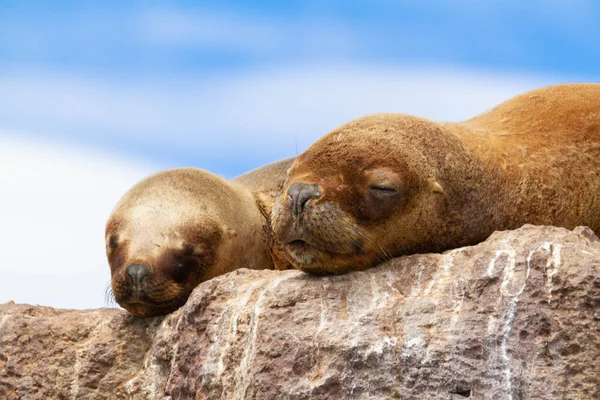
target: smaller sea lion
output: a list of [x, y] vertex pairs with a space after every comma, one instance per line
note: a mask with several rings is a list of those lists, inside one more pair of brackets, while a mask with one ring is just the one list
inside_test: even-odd
[[[157, 173], [139, 182], [124, 195], [114, 209], [107, 223], [105, 233], [107, 257], [110, 265], [112, 291], [118, 304], [133, 314], [141, 316], [150, 316], [168, 313], [183, 305], [192, 291], [199, 283], [241, 267], [252, 269], [275, 269], [268, 216], [269, 211], [259, 198], [269, 202], [285, 178], [285, 172], [291, 163], [291, 159], [278, 162], [256, 170], [230, 181], [203, 170], [192, 168], [173, 169]], [[277, 262], [280, 267], [285, 263]]]

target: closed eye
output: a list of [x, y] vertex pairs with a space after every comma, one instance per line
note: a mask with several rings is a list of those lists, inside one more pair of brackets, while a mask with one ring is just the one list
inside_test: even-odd
[[397, 193], [397, 191], [394, 187], [384, 186], [371, 185], [370, 184], [369, 189], [376, 194], [381, 194], [386, 195], [393, 194]]
[[108, 248], [111, 250], [113, 250], [117, 248], [118, 246], [118, 242], [119, 238], [118, 234], [111, 234], [108, 241]]
[[201, 245], [195, 245], [187, 243], [183, 243], [183, 256], [191, 256], [197, 258], [202, 258], [206, 255], [205, 246]]
[[193, 260], [201, 261], [205, 258], [204, 257], [203, 255], [197, 255], [186, 253], [182, 253], [180, 254], [176, 254], [175, 253], [174, 258], [181, 262]]

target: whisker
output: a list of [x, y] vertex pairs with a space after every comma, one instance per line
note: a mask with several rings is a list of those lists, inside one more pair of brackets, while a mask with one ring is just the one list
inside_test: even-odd
[[116, 301], [112, 288], [111, 281], [109, 281], [106, 286], [105, 288], [104, 301], [106, 307], [111, 308], [116, 308]]
[[375, 261], [379, 263], [387, 260], [393, 258], [391, 254], [379, 243], [373, 239], [366, 233], [354, 225], [348, 222], [344, 222], [346, 226], [351, 228], [353, 232], [367, 243], [377, 250], [376, 252], [368, 249], [361, 245], [361, 250], [362, 250], [375, 257]]

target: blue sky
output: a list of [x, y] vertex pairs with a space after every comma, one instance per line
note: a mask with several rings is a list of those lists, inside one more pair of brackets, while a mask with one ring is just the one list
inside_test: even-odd
[[65, 1], [39, 2], [5, 2], [1, 4], [0, 44], [3, 51], [0, 60], [7, 65], [40, 67], [124, 77], [188, 74], [198, 75], [211, 71], [246, 69], [276, 64], [326, 60], [347, 60], [366, 59], [377, 62], [396, 63], [430, 63], [522, 71], [534, 70], [552, 73], [597, 74], [600, 5], [593, 1], [469, 1], [465, 0], [429, 1], [340, 1], [319, 0], [278, 2], [266, 1], [177, 2]]
[[[0, 267], [0, 303], [9, 299], [68, 307], [101, 306], [102, 296], [98, 296], [109, 277], [103, 250], [103, 225], [112, 207], [126, 190], [145, 175], [161, 169], [182, 166], [197, 166], [228, 177], [305, 150], [314, 140], [346, 121], [372, 112], [402, 112], [442, 120], [467, 119], [523, 91], [554, 83], [600, 80], [600, 2], [571, 0], [489, 1], [446, 0], [434, 1], [350, 0], [177, 2], [155, 1], [54, 1], [41, 2], [5, 1], [0, 4], [0, 185], [11, 195], [2, 199], [0, 218], [3, 222], [4, 261]], [[64, 285], [65, 296], [59, 300], [41, 289], [50, 281]], [[79, 280], [78, 289], [90, 299], [73, 303], [70, 278]], [[33, 246], [25, 238], [33, 231], [44, 232], [44, 240]]]
[[[165, 166], [196, 165], [231, 176], [270, 160], [293, 155], [298, 144], [303, 150], [315, 138], [345, 121], [337, 119], [300, 128], [311, 131], [298, 131], [284, 125], [275, 147], [266, 142], [252, 155], [246, 149], [254, 141], [244, 141], [243, 152], [234, 151], [229, 161], [220, 157], [227, 140], [209, 139], [217, 122], [207, 122], [205, 99], [210, 103], [210, 94], [239, 79], [286, 73], [297, 79], [297, 71], [344, 71], [358, 66], [370, 70], [447, 69], [545, 77], [547, 81], [592, 80], [600, 77], [600, 5], [591, 1], [396, 1], [319, 1], [135, 2], [107, 1], [73, 2], [3, 2], [0, 6], [0, 72], [14, 83], [6, 89], [30, 92], [30, 98], [21, 98], [22, 108], [0, 110], [0, 123], [7, 127], [102, 148], [150, 159]], [[275, 89], [284, 87], [281, 83], [270, 93], [260, 93], [260, 104], [252, 104], [251, 96], [235, 102], [236, 94], [231, 88], [220, 101], [208, 106], [208, 114], [239, 120], [240, 124], [225, 124], [213, 134], [221, 137], [252, 138], [277, 129], [266, 122], [270, 108], [276, 113], [278, 106], [298, 107], [296, 118], [307, 108]], [[117, 108], [139, 121], [103, 119], [101, 107], [113, 112]], [[258, 108], [264, 121], [245, 124], [243, 107]], [[174, 96], [197, 106], [176, 110]], [[157, 109], [161, 122], [140, 123]], [[305, 78], [307, 89], [330, 76], [318, 77], [312, 82]], [[147, 103], [137, 101], [134, 92], [147, 97]], [[230, 97], [235, 104], [228, 116], [227, 106]], [[81, 115], [68, 116], [71, 106]], [[207, 157], [201, 148], [215, 149]], [[11, 103], [11, 95], [5, 93], [3, 101]], [[365, 104], [365, 112], [377, 111]], [[47, 108], [57, 109], [52, 116]], [[163, 140], [174, 136], [181, 140]], [[329, 107], [325, 100], [319, 107]]]

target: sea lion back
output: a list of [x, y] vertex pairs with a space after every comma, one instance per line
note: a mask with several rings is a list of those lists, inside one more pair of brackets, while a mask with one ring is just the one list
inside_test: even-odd
[[519, 198], [529, 198], [527, 204], [521, 204], [524, 213], [533, 213], [543, 218], [532, 218], [530, 223], [549, 224], [570, 227], [583, 224], [600, 231], [600, 147], [600, 84], [563, 84], [535, 90], [516, 97], [470, 120], [456, 124], [451, 124], [468, 148], [489, 167], [498, 168], [515, 189], [515, 202]]
[[534, 155], [538, 153], [544, 153], [557, 147], [563, 148], [576, 145], [583, 151], [589, 146], [595, 149], [600, 140], [600, 84], [562, 84], [539, 89], [517, 96], [476, 117], [458, 124], [459, 135], [465, 138], [465, 143], [476, 152], [492, 149], [497, 155], [499, 147], [508, 155], [519, 158], [523, 155]]
[[258, 192], [271, 193], [278, 192], [281, 188], [286, 178], [288, 170], [295, 158], [289, 158], [280, 161], [274, 162], [265, 166], [252, 170], [232, 179], [232, 181], [241, 184], [253, 192]]

